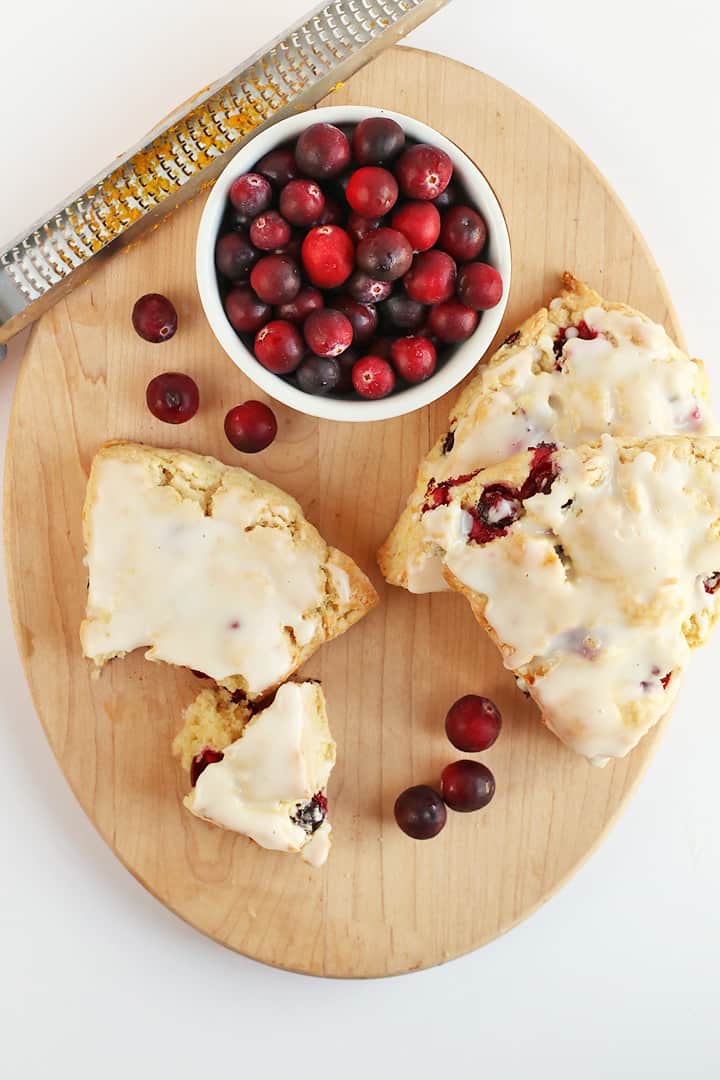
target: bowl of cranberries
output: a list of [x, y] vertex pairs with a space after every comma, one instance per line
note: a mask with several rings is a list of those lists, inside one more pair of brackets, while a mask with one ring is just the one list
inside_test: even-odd
[[507, 300], [511, 263], [508, 231], [498, 199], [478, 167], [449, 139], [416, 119], [384, 110], [342, 105], [288, 117], [261, 133], [236, 155], [218, 179], [203, 212], [197, 241], [196, 266], [201, 302], [214, 333], [229, 357], [267, 394], [306, 414], [338, 420], [371, 421], [402, 415], [430, 403], [454, 387], [480, 361], [499, 329]]

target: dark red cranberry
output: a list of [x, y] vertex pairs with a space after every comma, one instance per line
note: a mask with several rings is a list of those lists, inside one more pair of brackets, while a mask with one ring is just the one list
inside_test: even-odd
[[442, 452], [444, 456], [450, 453], [454, 447], [455, 438], [455, 434], [454, 430], [449, 430], [443, 438], [442, 447]]
[[362, 216], [352, 211], [347, 219], [347, 230], [356, 244], [363, 239], [371, 232], [379, 228], [381, 224], [381, 219], [377, 218], [370, 219]]
[[472, 335], [478, 325], [478, 313], [474, 310], [464, 306], [459, 300], [452, 299], [431, 307], [428, 317], [428, 330], [432, 336], [444, 343], [453, 343], [465, 341]]
[[283, 304], [293, 300], [299, 293], [302, 284], [300, 272], [296, 263], [289, 256], [281, 254], [271, 254], [260, 259], [252, 270], [250, 279], [252, 287], [260, 299], [270, 304]]
[[337, 225], [325, 225], [312, 228], [305, 237], [302, 247], [302, 259], [305, 270], [312, 283], [320, 288], [334, 288], [343, 284], [352, 274], [354, 259], [354, 245], [348, 233]]
[[454, 205], [460, 200], [460, 192], [458, 187], [453, 179], [447, 186], [432, 202], [441, 212]]
[[278, 147], [267, 154], [255, 165], [255, 170], [265, 176], [277, 190], [283, 188], [292, 180], [298, 177], [300, 173], [292, 147]]
[[298, 368], [296, 374], [298, 385], [304, 392], [315, 395], [325, 395], [337, 389], [341, 381], [341, 371], [336, 359], [328, 357], [315, 356], [305, 358]]
[[337, 357], [349, 347], [353, 339], [353, 328], [349, 319], [340, 311], [334, 308], [324, 308], [309, 315], [303, 325], [303, 333], [307, 344], [311, 351], [319, 357]]
[[558, 468], [553, 459], [553, 454], [556, 448], [553, 444], [541, 444], [540, 446], [533, 448], [533, 455], [529, 474], [522, 486], [520, 492], [520, 499], [525, 500], [537, 494], [548, 494], [558, 474]]
[[255, 333], [271, 318], [272, 310], [270, 306], [259, 299], [251, 288], [247, 286], [240, 286], [232, 289], [225, 298], [224, 304], [227, 317], [234, 329], [239, 333]]
[[253, 172], [237, 177], [230, 186], [229, 198], [234, 208], [241, 214], [253, 218], [262, 213], [269, 208], [272, 200], [272, 190], [268, 179], [258, 173]]
[[495, 704], [488, 698], [472, 694], [468, 694], [457, 700], [448, 711], [445, 722], [445, 727], [448, 738], [455, 747], [464, 752], [481, 752], [489, 748], [496, 740], [500, 732], [502, 721], [500, 712]]
[[455, 289], [456, 273], [455, 263], [447, 253], [433, 249], [416, 256], [410, 269], [405, 276], [404, 281], [406, 292], [411, 299], [424, 304], [437, 304], [450, 299]]
[[320, 826], [327, 815], [328, 803], [327, 799], [321, 792], [317, 792], [306, 804], [297, 804], [295, 812], [290, 815], [293, 822], [298, 825], [309, 835], [315, 832]]
[[361, 165], [374, 165], [390, 162], [401, 153], [405, 145], [405, 135], [400, 125], [395, 121], [386, 117], [369, 117], [359, 122], [352, 136], [352, 150], [355, 160]]
[[461, 760], [446, 766], [441, 775], [441, 794], [447, 806], [458, 812], [471, 812], [485, 807], [493, 798], [495, 791], [495, 781], [492, 772], [482, 763], [470, 760]]
[[298, 227], [306, 227], [310, 226], [319, 220], [325, 207], [325, 197], [319, 186], [312, 180], [296, 179], [288, 183], [281, 191], [279, 202], [280, 211], [287, 221]]
[[715, 593], [720, 585], [720, 571], [715, 571], [706, 577], [703, 582], [705, 592], [711, 595]]
[[310, 177], [321, 180], [336, 176], [346, 168], [351, 158], [349, 141], [346, 135], [336, 127], [328, 123], [316, 123], [304, 130], [298, 138], [295, 149], [295, 156], [300, 171]]
[[660, 682], [664, 690], [667, 690], [672, 677], [672, 670], [661, 677]]
[[255, 356], [263, 366], [276, 374], [287, 374], [295, 370], [301, 361], [305, 351], [303, 340], [296, 326], [288, 321], [274, 320], [265, 325], [256, 335], [254, 345]]
[[595, 340], [598, 336], [598, 331], [589, 327], [585, 320], [580, 320], [577, 325], [576, 328], [578, 332], [578, 337], [583, 340]]
[[246, 233], [242, 232], [229, 232], [218, 238], [215, 250], [215, 260], [218, 271], [230, 281], [236, 283], [244, 283], [248, 281], [251, 269], [259, 257], [259, 253], [252, 245]]
[[503, 343], [504, 346], [511, 346], [517, 343], [521, 336], [521, 332], [518, 330], [508, 336]]
[[206, 674], [206, 673], [199, 671], [195, 669], [190, 669], [192, 675], [197, 678], [203, 680], [207, 680], [211, 677]]
[[452, 176], [453, 166], [450, 157], [441, 149], [424, 144], [417, 144], [406, 149], [397, 161], [394, 170], [402, 192], [407, 198], [429, 200], [436, 198], [447, 186]]
[[373, 278], [383, 281], [395, 281], [407, 273], [411, 266], [413, 257], [412, 247], [406, 237], [397, 230], [383, 227], [370, 233], [358, 245], [356, 253], [356, 261], [359, 268]]
[[250, 239], [255, 248], [261, 251], [274, 251], [283, 247], [289, 243], [292, 235], [290, 225], [276, 210], [270, 210], [257, 216], [250, 227]]
[[361, 271], [355, 271], [347, 282], [347, 291], [353, 299], [361, 303], [375, 303], [385, 300], [391, 295], [393, 286], [391, 282], [380, 281]]
[[340, 375], [336, 390], [337, 393], [348, 394], [353, 392], [352, 371], [359, 356], [357, 349], [353, 345], [336, 359]]
[[396, 822], [403, 832], [414, 839], [422, 840], [434, 837], [445, 827], [447, 816], [446, 808], [441, 795], [428, 785], [417, 785], [407, 789], [400, 794], [395, 802], [394, 811]]
[[356, 170], [351, 176], [345, 192], [346, 199], [352, 210], [367, 218], [382, 217], [392, 209], [398, 199], [398, 185], [394, 176], [387, 170], [377, 166], [365, 166]]
[[364, 343], [370, 340], [377, 330], [378, 322], [378, 314], [374, 305], [361, 303], [354, 300], [349, 296], [334, 296], [329, 299], [329, 306], [342, 313], [351, 322], [353, 334], [353, 341], [357, 343]]
[[277, 307], [275, 314], [277, 318], [292, 322], [301, 323], [314, 311], [321, 309], [324, 305], [323, 293], [311, 286], [304, 286], [294, 299]]
[[255, 453], [263, 450], [272, 443], [278, 433], [277, 421], [274, 413], [266, 403], [255, 400], [250, 400], [231, 409], [225, 417], [224, 428], [227, 439], [234, 448], [244, 453]]
[[338, 200], [332, 197], [326, 196], [324, 209], [318, 220], [318, 225], [342, 225], [345, 217], [345, 212]]
[[502, 297], [503, 289], [502, 277], [495, 268], [487, 264], [479, 262], [473, 262], [461, 267], [458, 275], [457, 292], [459, 298], [464, 305], [475, 310], [487, 310], [497, 305]]
[[426, 251], [433, 247], [436, 243], [440, 234], [441, 220], [439, 212], [431, 202], [417, 200], [406, 203], [393, 212], [391, 225], [406, 236], [414, 252]]
[[404, 332], [418, 329], [425, 321], [428, 308], [403, 294], [399, 293], [388, 298], [382, 306], [381, 314], [390, 327]]
[[223, 752], [214, 750], [207, 747], [200, 753], [193, 758], [190, 768], [190, 782], [192, 787], [196, 786], [199, 777], [208, 765], [221, 761], [224, 756]]
[[494, 484], [485, 488], [480, 496], [477, 505], [469, 511], [474, 523], [468, 536], [471, 541], [482, 544], [506, 535], [507, 529], [522, 513], [522, 502], [514, 490], [503, 484]]
[[377, 356], [367, 355], [356, 362], [353, 368], [352, 377], [353, 385], [357, 393], [363, 397], [370, 399], [380, 399], [391, 393], [395, 386], [396, 381], [394, 372], [388, 361]]
[[132, 324], [137, 334], [147, 341], [153, 343], [160, 343], [168, 340], [176, 333], [178, 321], [176, 309], [170, 300], [160, 294], [150, 293], [139, 298], [135, 303], [132, 310]]
[[166, 423], [177, 424], [187, 422], [196, 414], [199, 406], [199, 393], [197, 385], [192, 378], [182, 373], [168, 372], [159, 375], [152, 379], [146, 388], [146, 401], [148, 409], [158, 419]]
[[391, 361], [391, 350], [395, 338], [387, 337], [375, 337], [370, 343], [366, 350], [367, 355], [377, 356], [383, 359]]
[[467, 206], [453, 206], [443, 214], [438, 246], [458, 262], [463, 263], [476, 259], [484, 247], [487, 236], [487, 228], [484, 220], [478, 212]]
[[393, 365], [398, 374], [407, 381], [414, 384], [424, 381], [434, 373], [437, 359], [435, 347], [428, 338], [411, 336], [397, 339], [393, 343], [391, 349], [391, 357]]

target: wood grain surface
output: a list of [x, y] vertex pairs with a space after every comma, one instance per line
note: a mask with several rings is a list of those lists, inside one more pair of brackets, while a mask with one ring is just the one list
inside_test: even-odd
[[[203, 318], [194, 279], [194, 240], [203, 200], [196, 199], [138, 245], [116, 256], [34, 328], [17, 387], [7, 453], [5, 528], [9, 582], [19, 647], [39, 715], [59, 764], [85, 811], [124, 864], [160, 901], [207, 935], [246, 955], [296, 971], [333, 976], [379, 976], [427, 967], [476, 948], [511, 927], [547, 899], [590, 853], [626, 801], [656, 744], [656, 731], [628, 758], [599, 771], [574, 756], [540, 726], [535, 707], [521, 696], [459, 595], [415, 597], [383, 585], [373, 559], [410, 489], [419, 457], [444, 428], [453, 395], [412, 416], [376, 424], [334, 424], [304, 417], [277, 405], [280, 435], [269, 451], [250, 459], [234, 452], [225, 440], [222, 424], [226, 409], [258, 392], [223, 354]], [[200, 686], [191, 674], [144, 661], [140, 654], [114, 663], [96, 680], [81, 655], [78, 636], [86, 589], [81, 538], [81, 509], [91, 458], [107, 438], [136, 439], [163, 446], [179, 445], [249, 467], [292, 493], [328, 540], [351, 554], [376, 582], [382, 602], [358, 627], [325, 648], [303, 670], [323, 680], [340, 757], [329, 787], [335, 844], [325, 870], [313, 872], [298, 857], [261, 851], [250, 842], [195, 820], [180, 805], [187, 785], [169, 750], [183, 710]], [[332, 102], [380, 105], [417, 116], [458, 142], [484, 170], [507, 215], [513, 251], [513, 285], [501, 337], [554, 293], [561, 270], [570, 269], [608, 296], [637, 306], [681, 336], [662, 282], [636, 227], [596, 169], [556, 126], [506, 87], [442, 56], [393, 48], [334, 93]], [[485, 812], [451, 816], [445, 831], [432, 842], [414, 843], [397, 830], [391, 813], [396, 793], [411, 783], [437, 781], [442, 766], [458, 755], [444, 738], [443, 715], [455, 697], [474, 690], [495, 698], [506, 720], [500, 740], [483, 758], [496, 774], [498, 794]], [[201, 410], [193, 421], [177, 430], [153, 419], [143, 405], [146, 383], [161, 370], [185, 370], [200, 384]], [[168, 294], [179, 308], [179, 331], [169, 343], [151, 346], [134, 335], [129, 318], [133, 301], [149, 290]]]

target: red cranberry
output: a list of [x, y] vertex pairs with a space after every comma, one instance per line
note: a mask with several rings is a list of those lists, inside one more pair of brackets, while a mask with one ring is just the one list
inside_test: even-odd
[[263, 450], [272, 443], [277, 434], [277, 420], [272, 410], [265, 403], [255, 400], [250, 400], [231, 409], [225, 417], [224, 428], [227, 439], [234, 448], [244, 453], [255, 453]]
[[264, 367], [277, 374], [287, 374], [295, 370], [301, 361], [305, 351], [303, 340], [297, 328], [292, 323], [281, 320], [273, 320], [265, 325], [256, 335], [254, 345], [255, 356]]
[[524, 500], [528, 499], [539, 493], [545, 495], [549, 493], [558, 474], [559, 470], [554, 458], [554, 451], [558, 448], [553, 444], [541, 444], [534, 448], [530, 471], [520, 490], [520, 498]]
[[405, 135], [400, 125], [389, 117], [371, 117], [363, 120], [356, 126], [352, 139], [352, 150], [355, 160], [361, 165], [374, 165], [392, 161], [405, 147]]
[[432, 203], [417, 200], [406, 203], [394, 212], [391, 223], [392, 227], [404, 234], [415, 252], [428, 250], [434, 246], [440, 234], [441, 224], [440, 214]]
[[398, 330], [405, 331], [418, 329], [424, 322], [426, 318], [427, 308], [423, 305], [402, 294], [397, 294], [390, 297], [382, 306], [382, 315], [391, 328]]
[[496, 740], [500, 732], [502, 721], [500, 712], [495, 704], [488, 698], [472, 694], [468, 694], [457, 700], [448, 711], [445, 722], [445, 727], [448, 738], [455, 747], [464, 752], [481, 752], [489, 748]]
[[259, 258], [259, 254], [252, 245], [244, 232], [230, 232], [218, 238], [215, 250], [215, 260], [218, 271], [232, 282], [243, 283], [248, 281], [252, 267]]
[[458, 262], [468, 262], [476, 258], [484, 247], [487, 236], [487, 229], [484, 219], [473, 209], [467, 206], [454, 206], [447, 210], [443, 216], [438, 246], [449, 254]]
[[292, 180], [298, 177], [300, 173], [293, 150], [288, 147], [280, 147], [271, 151], [260, 160], [255, 167], [256, 171], [264, 175], [273, 185], [277, 189], [283, 188]]
[[254, 333], [262, 327], [271, 318], [272, 310], [270, 306], [259, 299], [250, 287], [242, 286], [232, 289], [227, 295], [224, 302], [225, 310], [228, 320], [238, 333]]
[[377, 218], [367, 218], [351, 211], [347, 221], [347, 230], [357, 244], [371, 232], [379, 228], [381, 224], [381, 219]]
[[493, 798], [495, 791], [495, 782], [492, 772], [482, 763], [470, 760], [461, 760], [446, 766], [441, 775], [441, 788], [442, 798], [451, 809], [461, 812], [471, 812], [485, 807]]
[[417, 785], [407, 789], [400, 794], [395, 802], [394, 811], [396, 822], [403, 832], [414, 839], [422, 840], [434, 837], [444, 828], [447, 818], [446, 808], [441, 795], [428, 785]]
[[295, 299], [301, 289], [301, 275], [296, 263], [288, 255], [278, 254], [272, 254], [260, 259], [252, 270], [250, 279], [252, 287], [260, 299], [270, 304], [283, 304]]
[[714, 595], [720, 585], [720, 571], [715, 571], [706, 577], [703, 582], [704, 590], [707, 594]]
[[336, 176], [346, 168], [350, 161], [350, 146], [346, 135], [336, 127], [328, 123], [316, 123], [304, 130], [298, 138], [295, 149], [295, 157], [301, 172], [315, 179], [325, 179]]
[[465, 341], [471, 336], [478, 324], [478, 315], [476, 311], [465, 306], [456, 299], [452, 299], [434, 306], [430, 310], [428, 318], [428, 329], [431, 335], [444, 343], [453, 343]]
[[161, 294], [151, 293], [140, 297], [134, 304], [131, 317], [133, 326], [137, 334], [147, 341], [153, 343], [160, 343], [168, 340], [176, 333], [178, 320], [175, 308], [171, 301]]
[[329, 302], [330, 306], [347, 317], [352, 326], [353, 340], [358, 343], [364, 343], [371, 339], [377, 329], [378, 321], [377, 311], [373, 305], [358, 302], [347, 296], [333, 296]]
[[199, 390], [193, 379], [183, 373], [170, 372], [159, 375], [152, 379], [146, 388], [146, 401], [148, 409], [158, 419], [165, 423], [178, 424], [186, 422], [196, 414], [199, 406]]
[[461, 267], [458, 275], [457, 292], [459, 298], [464, 305], [475, 310], [487, 310], [497, 305], [502, 296], [503, 290], [502, 277], [496, 269], [487, 264], [479, 262], [473, 262]]
[[255, 247], [262, 251], [274, 251], [287, 245], [291, 238], [291, 230], [287, 221], [276, 210], [269, 210], [255, 218], [250, 228], [250, 240]]
[[208, 765], [221, 761], [224, 756], [223, 752], [214, 750], [207, 747], [200, 753], [193, 758], [190, 768], [190, 782], [192, 787], [196, 786], [199, 777]]
[[452, 176], [453, 166], [450, 157], [443, 150], [424, 144], [417, 144], [405, 150], [395, 165], [395, 173], [402, 191], [407, 198], [429, 200], [436, 198], [447, 186]]
[[342, 285], [349, 277], [353, 270], [354, 248], [351, 238], [345, 230], [334, 224], [314, 227], [305, 237], [302, 247], [302, 261], [306, 272], [312, 283], [320, 288], [332, 288]]
[[309, 315], [303, 326], [303, 333], [307, 344], [311, 351], [320, 357], [336, 357], [348, 348], [352, 342], [353, 336], [353, 329], [350, 320], [340, 311], [333, 308], [324, 308]]
[[275, 314], [278, 319], [301, 323], [314, 311], [321, 309], [324, 305], [323, 295], [319, 290], [309, 286], [304, 286], [294, 299], [277, 307]]
[[495, 484], [485, 487], [479, 498], [476, 508], [476, 512], [484, 526], [491, 529], [506, 529], [520, 516], [522, 509], [521, 500], [511, 488], [503, 484]]
[[378, 280], [361, 271], [354, 271], [347, 284], [347, 291], [353, 299], [361, 303], [376, 303], [387, 299], [392, 292], [392, 283]]
[[297, 179], [289, 182], [280, 193], [279, 205], [281, 213], [292, 225], [299, 227], [307, 227], [318, 221], [322, 214], [325, 206], [325, 196], [317, 184], [310, 180]]
[[419, 383], [430, 377], [435, 371], [437, 357], [434, 345], [427, 338], [410, 336], [397, 339], [393, 343], [391, 349], [391, 358], [395, 369], [402, 378], [411, 383]]
[[345, 213], [342, 207], [338, 201], [331, 197], [326, 197], [324, 209], [318, 220], [318, 225], [342, 225], [344, 219]]
[[388, 361], [376, 356], [368, 355], [358, 361], [354, 366], [352, 374], [353, 385], [358, 394], [365, 398], [374, 399], [382, 398], [391, 393], [395, 386], [395, 375], [391, 366]]
[[269, 208], [272, 200], [272, 190], [269, 182], [265, 176], [253, 172], [237, 177], [230, 186], [229, 198], [234, 208], [240, 213], [250, 218], [254, 218]]
[[411, 266], [413, 257], [412, 248], [406, 237], [397, 230], [384, 227], [372, 232], [359, 243], [356, 252], [356, 261], [359, 268], [374, 278], [383, 281], [394, 281], [405, 275]]
[[308, 394], [321, 395], [327, 394], [338, 388], [341, 381], [341, 371], [337, 360], [329, 357], [312, 356], [305, 359], [297, 369], [296, 376], [299, 388]]
[[381, 217], [390, 211], [397, 201], [398, 195], [398, 185], [394, 176], [387, 170], [377, 166], [365, 166], [356, 170], [351, 176], [345, 192], [347, 202], [356, 213], [368, 218]]
[[425, 304], [436, 304], [449, 300], [455, 290], [456, 266], [451, 257], [443, 252], [434, 249], [417, 255], [404, 279], [405, 288], [409, 297], [417, 302]]

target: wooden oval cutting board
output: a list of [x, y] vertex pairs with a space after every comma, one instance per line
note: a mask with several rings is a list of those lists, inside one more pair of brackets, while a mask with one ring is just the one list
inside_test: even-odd
[[[258, 393], [218, 347], [201, 312], [193, 271], [193, 251], [202, 198], [176, 213], [143, 242], [116, 256], [34, 328], [18, 383], [8, 445], [5, 516], [8, 574], [18, 640], [35, 704], [59, 763], [88, 816], [130, 871], [164, 904], [207, 935], [249, 956], [296, 971], [335, 976], [373, 976], [417, 970], [474, 949], [511, 927], [549, 897], [590, 853], [628, 798], [654, 747], [657, 731], [626, 759], [599, 771], [574, 756], [540, 726], [536, 709], [521, 696], [459, 596], [414, 597], [383, 585], [373, 558], [410, 489], [419, 457], [443, 429], [454, 395], [412, 416], [378, 424], [343, 425], [313, 420], [276, 405], [281, 434], [269, 451], [250, 459], [232, 451], [221, 428], [227, 408]], [[163, 446], [179, 445], [249, 467], [294, 494], [329, 541], [351, 554], [374, 577], [382, 602], [361, 624], [323, 650], [304, 670], [323, 679], [340, 756], [330, 789], [335, 845], [325, 870], [313, 872], [296, 857], [260, 851], [246, 840], [195, 821], [180, 805], [187, 784], [169, 751], [183, 709], [200, 687], [191, 674], [148, 663], [139, 654], [113, 664], [96, 680], [81, 655], [77, 633], [86, 600], [80, 513], [93, 452], [107, 438], [136, 439]], [[632, 221], [597, 171], [569, 139], [533, 107], [493, 79], [442, 57], [402, 48], [382, 56], [332, 96], [333, 102], [384, 106], [417, 116], [453, 138], [480, 164], [501, 200], [509, 223], [514, 258], [512, 291], [501, 337], [554, 293], [561, 270], [569, 268], [611, 298], [632, 302], [680, 336], [662, 281]], [[414, 843], [398, 831], [391, 816], [395, 795], [409, 783], [436, 782], [442, 766], [457, 756], [443, 735], [443, 714], [457, 696], [474, 690], [496, 699], [506, 719], [500, 740], [483, 758], [497, 775], [497, 798], [479, 815], [451, 815], [446, 829], [434, 842]], [[145, 385], [160, 370], [188, 371], [201, 387], [201, 411], [192, 422], [176, 430], [153, 419], [144, 407]], [[168, 294], [179, 308], [180, 330], [166, 345], [147, 345], [130, 328], [133, 300], [149, 290]]]

